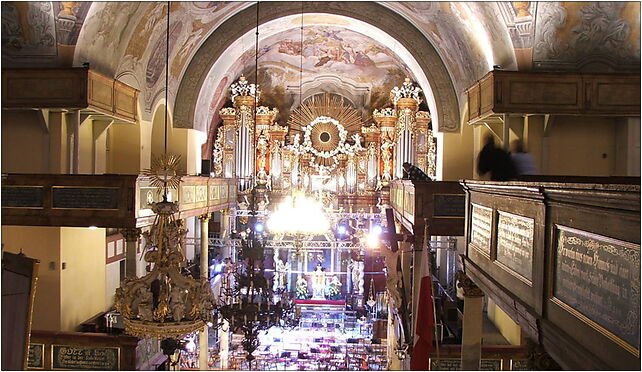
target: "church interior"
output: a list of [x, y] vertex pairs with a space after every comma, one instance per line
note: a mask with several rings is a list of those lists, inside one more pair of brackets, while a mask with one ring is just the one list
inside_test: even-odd
[[640, 2], [346, 2], [276, 1], [256, 2], [2, 1], [2, 103], [1, 128], [2, 370], [640, 370]]

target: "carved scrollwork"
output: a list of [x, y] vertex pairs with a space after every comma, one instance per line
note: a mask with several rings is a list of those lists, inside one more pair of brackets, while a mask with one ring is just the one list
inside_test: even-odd
[[465, 297], [480, 297], [484, 296], [484, 292], [462, 271], [458, 271], [456, 275], [457, 287], [462, 289]]

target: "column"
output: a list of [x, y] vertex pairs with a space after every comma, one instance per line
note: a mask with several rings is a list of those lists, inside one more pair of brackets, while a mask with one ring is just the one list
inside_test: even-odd
[[72, 159], [73, 159], [71, 172], [69, 173], [75, 174], [79, 174], [79, 155], [80, 149], [79, 144], [80, 138], [80, 110], [77, 110], [70, 114], [73, 118], [73, 125], [74, 130]]
[[126, 277], [137, 277], [136, 263], [137, 253], [136, 251], [137, 247], [138, 239], [141, 233], [140, 228], [128, 228], [119, 230], [121, 234], [125, 239], [125, 247], [126, 255], [125, 259]]
[[479, 370], [480, 367], [481, 353], [482, 326], [483, 322], [482, 316], [483, 300], [484, 293], [464, 272], [460, 271], [457, 275], [457, 287], [463, 289], [464, 301], [463, 334], [462, 335], [461, 364], [462, 370]]
[[[200, 230], [201, 234], [200, 239], [200, 276], [201, 280], [209, 280], [208, 238], [209, 230], [209, 224], [210, 214], [205, 214], [198, 217], [201, 223]], [[208, 370], [208, 365], [207, 365], [209, 353], [208, 344], [208, 326], [205, 325], [199, 336], [199, 370]]]

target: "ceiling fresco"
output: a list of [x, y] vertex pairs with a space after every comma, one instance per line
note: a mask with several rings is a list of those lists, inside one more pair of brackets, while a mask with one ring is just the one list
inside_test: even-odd
[[[434, 46], [445, 65], [458, 95], [497, 64], [508, 70], [518, 69], [516, 53], [527, 49], [528, 67], [536, 70], [576, 70], [592, 72], [640, 71], [640, 2], [380, 2], [416, 27]], [[164, 95], [166, 3], [162, 2], [2, 2], [2, 62], [4, 68], [80, 66], [87, 61], [93, 70], [125, 81], [141, 91], [142, 118], [149, 121], [154, 107]], [[416, 72], [411, 58], [394, 43], [382, 42], [382, 36], [351, 25], [351, 19], [327, 15], [306, 29], [303, 49], [304, 61], [304, 91], [314, 92], [314, 82], [345, 82], [351, 92], [369, 89], [369, 99], [363, 105], [374, 105], [377, 95], [400, 76], [413, 73], [422, 87], [428, 86]], [[188, 65], [205, 40], [231, 16], [254, 4], [250, 2], [172, 2], [170, 22], [170, 105]], [[262, 46], [259, 77], [266, 90], [266, 99], [283, 103], [297, 81], [298, 52], [301, 48], [298, 34], [301, 17], [287, 17], [282, 23], [277, 22], [261, 30]], [[202, 130], [212, 121], [211, 110], [217, 110], [226, 88], [253, 59], [253, 32], [245, 36], [239, 34], [235, 63], [222, 63], [211, 70], [216, 75], [207, 79], [201, 90], [207, 113], [201, 114]], [[283, 85], [283, 91], [269, 89]]]
[[2, 47], [2, 56], [3, 62], [20, 60], [20, 57], [53, 57], [57, 56], [56, 39], [56, 31], [54, 13], [54, 8], [51, 2], [1, 2], [2, 35], [1, 39]]
[[563, 69], [588, 67], [584, 69], [594, 72], [640, 71], [640, 3], [626, 2], [539, 2], [537, 6], [537, 22], [533, 60], [536, 66], [542, 69]]
[[[345, 98], [367, 118], [373, 109], [390, 105], [389, 92], [395, 86], [400, 85], [406, 77], [417, 80], [414, 73], [419, 67], [407, 65], [414, 61], [400, 44], [377, 34], [373, 27], [362, 22], [339, 16], [323, 14], [309, 14], [303, 18], [303, 48], [301, 41], [301, 16], [285, 17], [260, 26], [259, 35], [258, 82], [262, 92], [261, 104], [278, 108], [280, 113], [277, 121], [285, 123], [291, 110], [303, 100], [312, 95], [324, 92], [339, 94]], [[228, 91], [221, 86], [221, 81], [227, 81], [227, 86], [244, 74], [250, 81], [255, 82], [255, 37], [253, 29], [228, 48], [225, 55], [229, 57], [218, 61], [209, 72], [201, 91], [195, 117], [195, 126], [201, 128], [218, 121], [218, 111], [228, 99]]]

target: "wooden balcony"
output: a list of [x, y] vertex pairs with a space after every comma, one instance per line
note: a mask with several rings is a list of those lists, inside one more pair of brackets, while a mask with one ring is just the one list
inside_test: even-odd
[[490, 123], [502, 122], [502, 114], [541, 114], [612, 116], [640, 116], [640, 74], [591, 74], [547, 73], [500, 71], [495, 70], [488, 73], [466, 91], [469, 108], [469, 124], [485, 122]]
[[640, 178], [531, 177], [525, 181], [499, 182], [466, 180], [461, 182], [466, 192], [466, 239], [465, 270], [468, 276], [521, 327], [528, 337], [539, 342], [564, 369], [596, 370], [640, 369]]
[[97, 73], [86, 68], [60, 68], [56, 69], [2, 69], [2, 109], [47, 109], [80, 110], [81, 114], [106, 116], [122, 122], [135, 123], [138, 119], [137, 110], [138, 90], [116, 80]]
[[459, 182], [439, 181], [421, 181], [397, 180], [390, 183], [390, 202], [396, 217], [408, 231], [418, 235], [423, 235], [426, 224], [430, 235], [464, 236], [465, 194]]
[[[2, 225], [102, 227], [121, 228], [141, 227], [152, 224], [154, 215], [149, 204], [162, 200], [146, 177], [133, 175], [64, 175], [42, 174], [3, 174], [2, 185]], [[169, 200], [179, 202], [178, 218], [185, 218], [225, 209], [236, 200], [236, 179], [227, 179], [191, 176], [184, 177], [179, 190], [169, 190]]]

